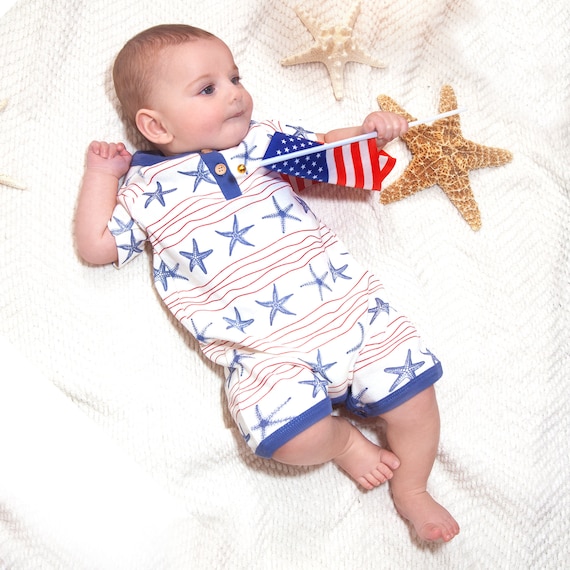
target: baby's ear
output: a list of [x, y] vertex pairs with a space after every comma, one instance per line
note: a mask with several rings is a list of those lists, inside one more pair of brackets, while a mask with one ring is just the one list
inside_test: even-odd
[[158, 112], [147, 109], [141, 109], [136, 113], [135, 122], [138, 129], [145, 138], [156, 145], [162, 145], [167, 144], [172, 141], [172, 136], [163, 123]]

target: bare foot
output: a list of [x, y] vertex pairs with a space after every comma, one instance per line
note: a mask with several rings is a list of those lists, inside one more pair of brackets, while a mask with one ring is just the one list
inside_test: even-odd
[[429, 493], [425, 492], [412, 493], [398, 497], [394, 496], [394, 501], [396, 508], [400, 515], [410, 522], [414, 527], [416, 532], [421, 539], [427, 541], [441, 541], [448, 542], [454, 538], [460, 531], [459, 525], [447, 510], [433, 499]]
[[391, 452], [378, 446], [370, 441], [357, 429], [353, 427], [347, 444], [343, 452], [335, 458], [334, 462], [364, 488], [369, 490], [382, 484], [393, 477], [393, 470], [398, 468], [400, 463], [397, 457]]

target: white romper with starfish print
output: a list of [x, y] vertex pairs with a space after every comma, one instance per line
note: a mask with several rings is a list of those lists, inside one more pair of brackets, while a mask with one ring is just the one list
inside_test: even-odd
[[259, 456], [270, 457], [283, 444], [332, 412], [332, 405], [342, 403], [357, 415], [372, 416], [391, 410], [438, 380], [443, 372], [438, 359], [424, 347], [414, 325], [388, 303], [381, 283], [351, 256], [332, 230], [323, 224], [279, 174], [254, 166], [262, 157], [275, 130], [298, 135], [305, 131], [275, 122], [254, 123], [240, 146], [209, 154], [193, 153], [169, 157], [148, 153], [135, 154], [109, 225], [117, 244], [120, 267], [142, 252], [145, 240], [152, 246], [155, 287], [169, 310], [198, 341], [205, 356], [225, 368], [225, 387], [229, 409], [245, 441]]

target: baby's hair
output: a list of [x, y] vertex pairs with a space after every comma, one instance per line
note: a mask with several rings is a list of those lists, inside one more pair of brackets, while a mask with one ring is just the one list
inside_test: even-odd
[[148, 105], [155, 68], [156, 55], [166, 48], [201, 39], [215, 39], [216, 36], [205, 30], [188, 25], [180, 24], [164, 24], [152, 27], [137, 34], [126, 43], [116, 57], [113, 68], [113, 80], [116, 93], [120, 103], [124, 117], [131, 125], [135, 126], [135, 118], [138, 111]]

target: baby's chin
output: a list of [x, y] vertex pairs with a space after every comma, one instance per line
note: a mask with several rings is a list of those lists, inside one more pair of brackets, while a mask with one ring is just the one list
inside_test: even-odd
[[250, 121], [248, 120], [246, 125], [237, 125], [233, 133], [229, 134], [223, 139], [221, 148], [219, 150], [227, 149], [239, 146], [245, 138], [249, 131], [250, 125]]

